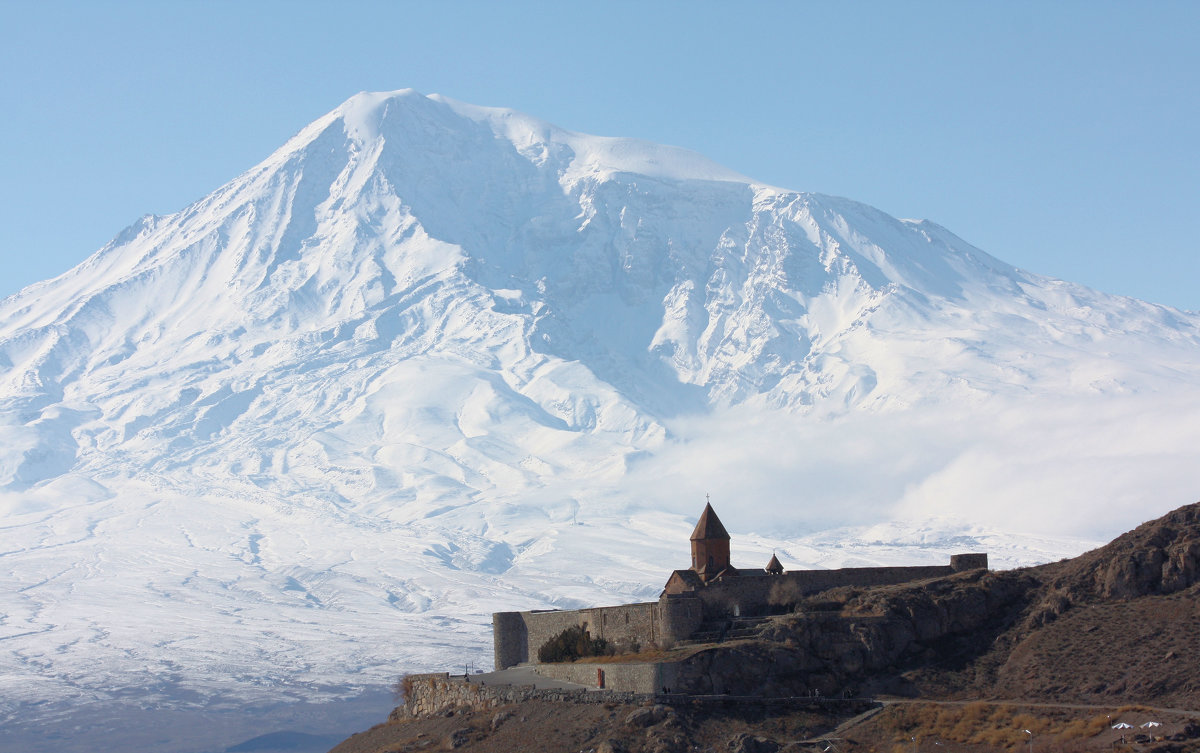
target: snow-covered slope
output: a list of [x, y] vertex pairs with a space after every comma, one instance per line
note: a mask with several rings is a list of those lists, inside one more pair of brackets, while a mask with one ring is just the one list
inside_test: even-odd
[[404, 92], [358, 95], [306, 128], [261, 164], [176, 215], [143, 218], [76, 269], [0, 302], [0, 666], [8, 700], [72, 698], [148, 686], [166, 702], [189, 693], [273, 696], [305, 688], [388, 682], [400, 671], [489, 658], [488, 615], [493, 610], [654, 598], [669, 569], [687, 561], [687, 532], [707, 490], [735, 536], [734, 555], [749, 565], [777, 550], [787, 566], [942, 561], [953, 551], [986, 548], [1000, 565], [1058, 557], [1194, 497], [1200, 316], [1036, 276], [998, 261], [931, 222], [898, 220], [850, 200], [767, 187], [678, 148], [572, 133], [514, 112]]

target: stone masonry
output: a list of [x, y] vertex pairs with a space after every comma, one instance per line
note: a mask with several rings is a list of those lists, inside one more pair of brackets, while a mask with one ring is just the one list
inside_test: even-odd
[[953, 555], [950, 565], [936, 566], [859, 568], [794, 571], [779, 575], [755, 574], [723, 577], [698, 588], [664, 592], [658, 601], [578, 610], [503, 612], [493, 614], [494, 659], [496, 670], [536, 660], [538, 648], [555, 635], [572, 626], [583, 626], [596, 638], [602, 638], [621, 648], [668, 647], [691, 636], [704, 622], [732, 616], [750, 616], [784, 608], [802, 598], [836, 587], [890, 585], [944, 576], [967, 570], [987, 567], [987, 554]]
[[[702, 625], [735, 617], [748, 617], [781, 612], [802, 599], [835, 587], [891, 585], [944, 576], [989, 566], [986, 553], [954, 554], [949, 564], [938, 566], [850, 568], [785, 572], [734, 568], [728, 561], [728, 534], [711, 506], [707, 505], [691, 538], [693, 569], [673, 571], [658, 601], [574, 610], [543, 610], [493, 613], [494, 665], [497, 670], [536, 661], [539, 647], [569, 627], [581, 626], [595, 638], [603, 638], [623, 653], [642, 648], [668, 648], [691, 637]], [[664, 677], [634, 679], [631, 674], [627, 685], [650, 688]]]

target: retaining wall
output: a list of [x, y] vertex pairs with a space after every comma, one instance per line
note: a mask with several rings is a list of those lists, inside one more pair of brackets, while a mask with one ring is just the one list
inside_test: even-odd
[[598, 672], [603, 672], [604, 689], [608, 690], [641, 694], [654, 694], [664, 692], [666, 688], [675, 688], [677, 673], [677, 663], [601, 663], [580, 662], [572, 663], [538, 664], [533, 669], [542, 676], [596, 688], [600, 688]]
[[451, 710], [466, 709], [473, 711], [484, 711], [504, 705], [531, 700], [542, 700], [577, 703], [640, 702], [652, 696], [648, 694], [616, 691], [608, 692], [591, 692], [584, 690], [538, 689], [531, 686], [487, 685], [476, 682], [466, 682], [462, 676], [451, 676], [447, 673], [411, 675], [406, 678], [406, 691], [403, 705], [395, 709], [389, 717], [394, 721], [406, 718], [421, 718], [441, 715]]
[[532, 700], [539, 700], [572, 703], [642, 703], [652, 699], [665, 703], [684, 702], [691, 704], [705, 702], [722, 704], [749, 702], [757, 706], [774, 703], [783, 703], [793, 707], [800, 704], [823, 708], [867, 707], [871, 703], [862, 699], [839, 699], [804, 697], [721, 696], [700, 696], [677, 694], [667, 696], [645, 693], [608, 690], [603, 692], [538, 689], [531, 686], [490, 686], [464, 682], [463, 677], [440, 673], [409, 676], [409, 690], [403, 705], [394, 709], [388, 719], [393, 721], [442, 715], [451, 710], [467, 709], [473, 711], [485, 711], [504, 705]]

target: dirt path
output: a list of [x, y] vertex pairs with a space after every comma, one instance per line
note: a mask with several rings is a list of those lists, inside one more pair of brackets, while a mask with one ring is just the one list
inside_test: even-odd
[[842, 740], [848, 731], [871, 718], [885, 709], [885, 705], [876, 706], [849, 719], [839, 725], [834, 729], [823, 735], [805, 740], [794, 741], [801, 745], [816, 745], [827, 742], [834, 742]]
[[892, 698], [877, 698], [878, 702], [885, 705], [898, 704], [928, 704], [962, 706], [974, 703], [984, 703], [992, 705], [1008, 705], [1033, 708], [1088, 710], [1102, 711], [1113, 710], [1122, 706], [1135, 706], [1152, 711], [1177, 715], [1200, 720], [1200, 711], [1159, 707], [1136, 702], [1104, 705], [1038, 702], [1015, 699], [981, 699], [954, 701], [943, 701], [924, 699]]

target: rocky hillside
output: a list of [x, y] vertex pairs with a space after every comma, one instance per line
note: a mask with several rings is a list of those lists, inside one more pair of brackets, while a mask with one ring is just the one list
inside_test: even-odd
[[[1039, 750], [1107, 753], [1122, 739], [1122, 732], [1109, 726], [1122, 720], [1136, 731], [1124, 733], [1131, 744], [1142, 734], [1144, 744], [1131, 749], [1153, 753], [1195, 753], [1200, 750], [1200, 726], [1191, 715], [1116, 705], [1087, 709], [996, 703], [947, 704], [925, 703], [894, 703], [862, 711], [863, 704], [822, 703], [807, 707], [742, 704], [569, 704], [529, 701], [489, 711], [458, 710], [430, 718], [382, 724], [341, 742], [330, 753], [405, 753], [419, 751], [457, 750], [466, 753], [523, 753], [537, 751], [585, 751], [594, 753], [794, 753], [818, 751], [920, 753], [943, 753], [948, 749], [965, 753], [994, 753], [1001, 750], [1024, 751], [1028, 739], [1021, 730], [1035, 729]], [[1148, 719], [1159, 723], [1155, 728], [1141, 728]]]
[[1160, 518], [1146, 523], [1114, 540], [1110, 544], [1065, 562], [1038, 569], [1052, 575], [1051, 584], [1068, 603], [1091, 603], [1107, 599], [1125, 599], [1154, 595], [1169, 595], [1188, 589], [1200, 581], [1200, 503], [1179, 508]]
[[998, 695], [1050, 698], [1071, 697], [1090, 700], [1116, 698], [1188, 708], [1200, 708], [1200, 682], [1194, 670], [1200, 636], [1200, 504], [1192, 504], [1143, 525], [1099, 549], [1070, 560], [1028, 571], [1038, 580], [1037, 601], [1007, 637], [1012, 647], [997, 666], [991, 691]]
[[800, 604], [796, 613], [773, 620], [755, 641], [714, 647], [689, 659], [699, 675], [715, 678], [717, 692], [751, 692], [765, 683], [769, 691], [779, 693], [888, 693], [941, 698], [1004, 698], [1027, 701], [1130, 702], [1200, 709], [1200, 685], [1193, 668], [1200, 632], [1200, 503], [1177, 509], [1079, 557], [1043, 566], [996, 572], [976, 571], [939, 579], [883, 588], [840, 588]]
[[683, 753], [697, 750], [754, 753], [808, 750], [801, 742], [830, 732], [844, 716], [863, 710], [863, 706], [849, 706], [845, 715], [822, 707], [800, 709], [749, 705], [722, 707], [640, 705], [629, 703], [583, 704], [528, 701], [492, 711], [454, 710], [438, 717], [383, 724], [354, 736], [334, 748], [331, 753], [398, 753], [412, 751], [460, 750], [469, 753], [511, 753], [529, 751], [591, 751], [595, 753]]
[[1135, 724], [1127, 742], [1141, 736], [1143, 749], [1176, 753], [1198, 750], [1199, 725], [1200, 687], [1193, 667], [1200, 640], [1200, 509], [1199, 503], [1178, 509], [1080, 557], [1043, 566], [998, 572], [978, 571], [898, 586], [837, 589], [802, 602], [794, 613], [769, 620], [755, 639], [728, 642], [695, 652], [686, 661], [692, 685], [710, 693], [810, 696], [906, 696], [870, 718], [852, 719], [863, 708], [833, 700], [798, 710], [763, 704], [685, 704], [639, 707], [625, 703], [557, 704], [530, 702], [484, 712], [450, 711], [434, 718], [384, 724], [344, 742], [334, 753], [370, 753], [447, 747], [480, 752], [535, 749], [655, 752], [695, 750], [775, 751], [824, 750], [829, 737], [848, 750], [930, 749], [950, 741], [967, 751], [1019, 748], [1028, 740], [1020, 730], [1035, 729], [1039, 742], [1053, 750], [1105, 750], [1122, 739], [1112, 722]]
[[1200, 643], [1200, 505], [1190, 505], [1144, 525], [1101, 548], [1071, 560], [1038, 567], [1006, 571], [975, 571], [948, 577], [888, 587], [835, 589], [800, 602], [791, 614], [769, 620], [755, 639], [720, 643], [684, 658], [680, 683], [699, 693], [778, 696], [819, 694], [830, 697], [888, 694], [944, 698], [983, 698], [1075, 702], [1136, 702], [1190, 708], [1200, 706], [1200, 686], [1190, 660]]

